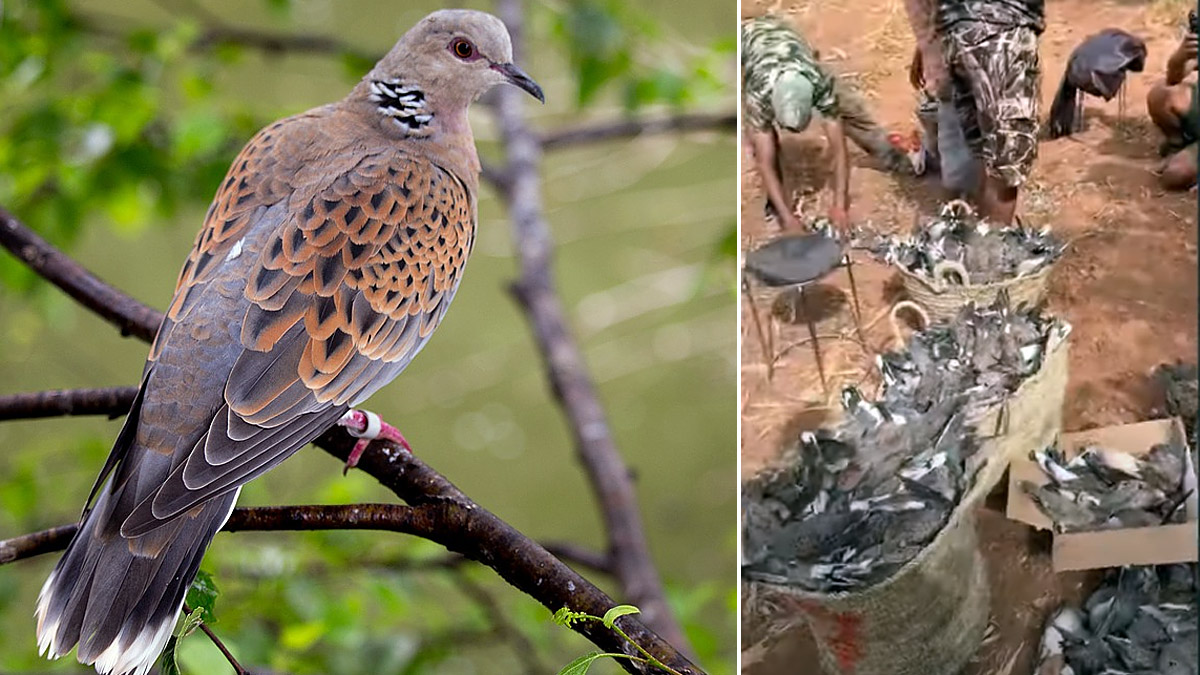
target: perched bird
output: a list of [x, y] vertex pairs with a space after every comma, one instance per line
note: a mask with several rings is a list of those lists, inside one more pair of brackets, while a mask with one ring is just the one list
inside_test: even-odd
[[1069, 135], [1076, 130], [1077, 116], [1082, 117], [1082, 100], [1081, 91], [1110, 101], [1122, 91], [1127, 72], [1143, 72], [1147, 55], [1147, 48], [1143, 40], [1122, 30], [1110, 28], [1088, 37], [1073, 50], [1049, 114], [1049, 134], [1052, 139]]
[[138, 395], [94, 488], [78, 531], [42, 589], [37, 602], [37, 637], [41, 652], [57, 659], [78, 645], [77, 659], [103, 673], [145, 675], [163, 649], [208, 544], [231, 514], [241, 486], [274, 466], [338, 423], [362, 439], [347, 462], [352, 467], [370, 439], [383, 436], [406, 446], [402, 436], [375, 414], [353, 409], [398, 375], [421, 350], [443, 318], [459, 284], [475, 235], [479, 163], [467, 115], [468, 106], [493, 85], [508, 82], [544, 101], [541, 88], [513, 63], [510, 36], [500, 19], [478, 11], [443, 10], [419, 21], [343, 100], [274, 123], [258, 133], [234, 161], [180, 275], [176, 292], [146, 362]]

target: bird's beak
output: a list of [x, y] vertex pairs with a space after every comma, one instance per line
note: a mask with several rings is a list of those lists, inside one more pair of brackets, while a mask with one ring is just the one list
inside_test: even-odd
[[543, 103], [545, 103], [544, 93], [542, 89], [533, 79], [517, 66], [511, 63], [493, 64], [491, 68], [501, 73], [512, 84], [525, 91]]

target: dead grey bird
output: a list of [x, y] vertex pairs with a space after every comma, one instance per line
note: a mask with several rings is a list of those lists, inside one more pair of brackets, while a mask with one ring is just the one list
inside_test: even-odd
[[1052, 236], [1048, 227], [1036, 230], [1022, 226], [994, 227], [976, 217], [973, 211], [964, 202], [950, 202], [944, 206], [938, 217], [923, 219], [909, 236], [900, 236], [861, 232], [853, 244], [864, 249], [886, 264], [896, 264], [916, 274], [932, 277], [935, 267], [946, 261], [960, 264], [966, 269], [971, 284], [991, 283], [1034, 273], [1059, 259], [1066, 246]]
[[937, 401], [966, 393], [970, 396], [968, 418], [974, 418], [1009, 396], [1030, 376], [1039, 370], [1045, 356], [1070, 330], [1069, 324], [1045, 315], [1040, 308], [1009, 309], [1007, 298], [1002, 296], [989, 307], [966, 306], [950, 321], [933, 325], [912, 335], [904, 349], [879, 355], [876, 360], [885, 381], [881, 399], [884, 406], [910, 405], [919, 409]]
[[1060, 340], [1065, 324], [1044, 316], [1038, 308], [1010, 310], [1005, 297], [989, 308], [966, 307], [953, 322], [936, 325], [914, 335], [905, 349], [877, 357], [885, 383], [880, 400], [870, 401], [857, 388], [844, 389], [841, 396], [844, 418], [835, 429], [803, 433], [786, 453], [781, 467], [760, 476], [743, 488], [743, 575], [746, 579], [790, 584], [816, 591], [845, 590], [877, 583], [917, 555], [941, 529], [974, 477], [972, 460], [976, 449], [974, 419], [1015, 390], [1038, 367], [1056, 335]]
[[1163, 391], [1169, 413], [1180, 418], [1185, 426], [1189, 445], [1195, 459], [1197, 451], [1197, 415], [1200, 381], [1196, 364], [1179, 362], [1173, 364], [1162, 364], [1155, 369], [1153, 376]]
[[1085, 613], [1068, 606], [1061, 607], [1046, 623], [1039, 660], [1044, 664], [1061, 657], [1062, 673], [1071, 672], [1077, 675], [1180, 675], [1197, 673], [1197, 633], [1196, 575], [1197, 565], [1128, 567], [1110, 571], [1101, 584], [1084, 603]]
[[1182, 448], [1168, 444], [1157, 444], [1138, 463], [1146, 482], [1158, 489], [1169, 492], [1181, 489], [1185, 471], [1185, 459]]
[[1089, 447], [1069, 462], [1065, 462], [1056, 448], [1049, 448], [1030, 454], [1050, 481], [1043, 486], [1024, 481], [1019, 486], [1030, 496], [1059, 532], [1072, 532], [1149, 526], [1169, 522], [1184, 522], [1186, 515], [1182, 507], [1190, 493], [1184, 487], [1184, 449], [1181, 445], [1159, 444], [1141, 458], [1094, 446]]
[[854, 388], [842, 393], [847, 415], [835, 429], [803, 433], [793, 448], [784, 453], [783, 465], [763, 474], [743, 486], [743, 577], [748, 580], [787, 584], [811, 590], [826, 591], [858, 588], [882, 581], [920, 553], [944, 525], [970, 479], [964, 465], [976, 450], [961, 410], [965, 399], [963, 395], [938, 402], [923, 410], [899, 404], [883, 412]]

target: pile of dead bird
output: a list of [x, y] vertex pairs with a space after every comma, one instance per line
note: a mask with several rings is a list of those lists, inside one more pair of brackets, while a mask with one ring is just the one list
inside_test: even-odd
[[960, 264], [966, 270], [971, 285], [988, 284], [1032, 275], [1052, 265], [1065, 252], [1065, 245], [1053, 236], [1048, 227], [1036, 230], [1020, 225], [996, 227], [981, 220], [963, 202], [952, 202], [944, 208], [939, 217], [922, 220], [908, 236], [889, 235], [861, 232], [856, 236], [856, 247], [867, 250], [877, 259], [889, 265], [896, 265], [916, 275], [932, 278], [937, 267], [947, 261]]
[[1009, 396], [1027, 379], [1039, 371], [1044, 361], [1070, 334], [1071, 328], [1067, 322], [1044, 313], [1041, 307], [1011, 307], [1003, 292], [991, 307], [979, 308], [972, 304], [965, 305], [952, 321], [933, 325], [913, 335], [906, 350], [877, 356], [877, 364], [884, 380], [883, 402], [888, 405], [909, 400], [924, 407], [960, 392], [969, 393], [968, 416], [974, 422]]
[[974, 482], [978, 445], [972, 423], [1039, 369], [1046, 354], [1068, 331], [1065, 323], [1043, 316], [1039, 309], [1010, 309], [1005, 298], [988, 308], [965, 307], [953, 321], [915, 333], [906, 350], [882, 355], [878, 363], [884, 378], [884, 390], [876, 402], [867, 401], [856, 388], [843, 391], [844, 420], [834, 429], [802, 433], [798, 443], [786, 452], [778, 468], [760, 476], [744, 488], [744, 542], [743, 575], [747, 580], [794, 586], [816, 592], [846, 591], [878, 584], [914, 558], [944, 529], [953, 511]]
[[1197, 565], [1128, 567], [1109, 571], [1104, 583], [1087, 599], [1082, 608], [1062, 607], [1047, 622], [1043, 635], [1038, 675], [1196, 675], [1198, 663]]
[[859, 399], [855, 407], [862, 415], [852, 415], [833, 432], [802, 433], [798, 446], [785, 456], [783, 468], [761, 477], [744, 489], [744, 544], [743, 575], [747, 580], [794, 586], [817, 592], [842, 591], [876, 584], [914, 558], [944, 526], [966, 484], [965, 461], [975, 451], [973, 436], [965, 429], [961, 399], [948, 399], [926, 411], [898, 408], [887, 410]]
[[1185, 503], [1192, 491], [1185, 484], [1187, 453], [1181, 442], [1156, 444], [1142, 457], [1096, 446], [1085, 447], [1079, 454], [1067, 461], [1059, 449], [1052, 447], [1030, 453], [1049, 480], [1041, 485], [1022, 480], [1021, 486], [1050, 520], [1057, 532], [1075, 532], [1142, 527], [1187, 522]]
[[1188, 436], [1188, 442], [1193, 454], [1193, 464], [1200, 467], [1200, 462], [1196, 462], [1197, 444], [1196, 432], [1198, 409], [1200, 405], [1200, 372], [1195, 363], [1178, 362], [1173, 364], [1162, 364], [1154, 370], [1154, 378], [1163, 392], [1168, 413], [1173, 416], [1180, 418], [1184, 425]]

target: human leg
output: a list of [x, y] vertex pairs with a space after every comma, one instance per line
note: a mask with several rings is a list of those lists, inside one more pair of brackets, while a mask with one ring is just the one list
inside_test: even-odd
[[1198, 134], [1196, 126], [1200, 121], [1196, 113], [1195, 85], [1185, 83], [1172, 86], [1163, 81], [1156, 84], [1147, 95], [1147, 108], [1150, 118], [1166, 138], [1160, 152], [1165, 156], [1174, 153], [1194, 142]]
[[1194, 143], [1170, 156], [1165, 161], [1163, 170], [1160, 176], [1160, 185], [1169, 190], [1189, 190], [1197, 184], [1197, 145]]
[[1029, 28], [1020, 27], [997, 31], [989, 28], [967, 28], [949, 35], [947, 41], [953, 56], [955, 74], [969, 91], [973, 105], [975, 130], [968, 128], [968, 140], [974, 140], [985, 169], [979, 192], [979, 208], [982, 216], [1001, 225], [1013, 222], [1020, 187], [1027, 180], [1037, 155], [1038, 114], [1041, 76], [1036, 34]]

